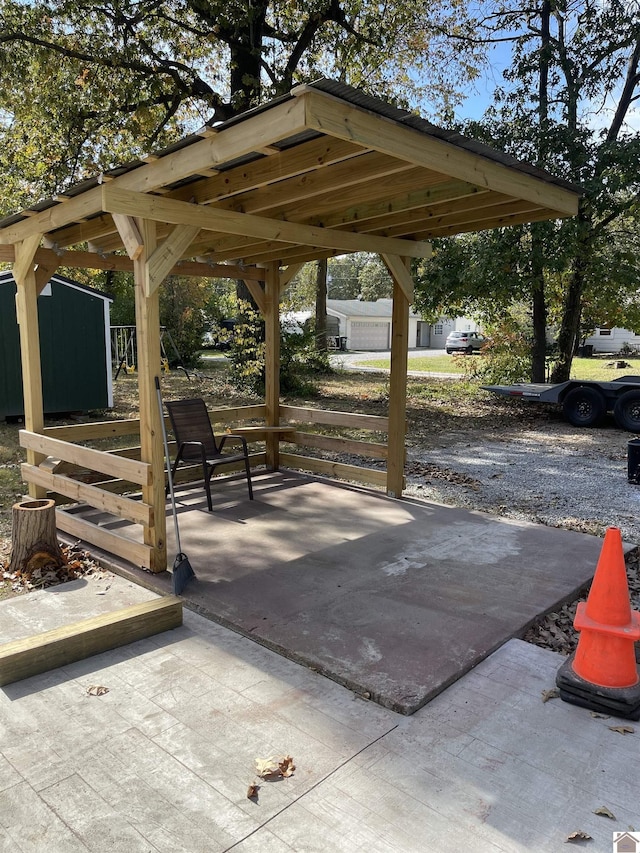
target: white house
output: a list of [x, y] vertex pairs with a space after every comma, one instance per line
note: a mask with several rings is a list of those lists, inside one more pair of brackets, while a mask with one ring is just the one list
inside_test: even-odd
[[[350, 350], [390, 350], [391, 343], [392, 299], [382, 299], [372, 302], [357, 300], [343, 300], [327, 299], [328, 330], [329, 335], [346, 339], [346, 348]], [[432, 325], [422, 320], [420, 316], [411, 310], [409, 318], [409, 348], [430, 348], [443, 349], [447, 335], [453, 330], [478, 330], [477, 324], [468, 318], [442, 318]]]
[[593, 335], [586, 338], [584, 343], [589, 346], [593, 346], [593, 351], [597, 352], [614, 353], [618, 352], [627, 346], [636, 351], [640, 352], [640, 334], [629, 330], [615, 327], [611, 328], [605, 327], [596, 328]]

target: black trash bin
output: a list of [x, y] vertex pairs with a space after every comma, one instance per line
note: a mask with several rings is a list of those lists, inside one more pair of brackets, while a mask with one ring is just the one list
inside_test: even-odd
[[640, 485], [640, 438], [635, 438], [628, 441], [628, 482], [634, 484]]

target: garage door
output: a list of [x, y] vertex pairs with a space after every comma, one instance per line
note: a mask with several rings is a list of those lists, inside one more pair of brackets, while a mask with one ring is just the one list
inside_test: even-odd
[[390, 324], [387, 322], [376, 322], [352, 321], [351, 326], [351, 336], [349, 342], [350, 349], [359, 350], [385, 350], [389, 348], [389, 330]]

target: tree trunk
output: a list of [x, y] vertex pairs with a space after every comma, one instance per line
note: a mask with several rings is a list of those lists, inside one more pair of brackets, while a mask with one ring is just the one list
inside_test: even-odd
[[316, 344], [316, 350], [319, 352], [327, 352], [327, 259], [321, 259], [317, 261], [316, 280], [315, 326]]
[[12, 549], [8, 572], [13, 573], [31, 574], [38, 569], [48, 566], [58, 568], [66, 564], [66, 560], [58, 543], [55, 514], [55, 502], [51, 500], [30, 500], [14, 504], [12, 510]]
[[590, 253], [593, 240], [593, 224], [589, 214], [582, 208], [578, 216], [578, 235], [572, 274], [563, 301], [563, 309], [560, 329], [557, 341], [559, 353], [551, 378], [552, 382], [557, 383], [569, 380], [572, 361], [578, 344], [581, 325], [582, 300], [585, 284], [585, 276], [590, 263]]
[[532, 317], [533, 333], [531, 382], [542, 383], [546, 381], [546, 350], [547, 310], [545, 290], [544, 263], [545, 227], [540, 224], [534, 224], [531, 229], [532, 240], [531, 245], [532, 304]]

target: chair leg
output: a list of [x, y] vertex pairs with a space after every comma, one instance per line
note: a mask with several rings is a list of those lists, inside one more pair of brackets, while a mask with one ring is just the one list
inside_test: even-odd
[[253, 495], [253, 491], [251, 477], [249, 460], [245, 456], [245, 463], [247, 482], [250, 501], [254, 499]]
[[208, 507], [208, 511], [212, 513], [212, 501], [210, 483], [210, 478], [212, 475], [214, 470], [212, 467], [211, 471], [207, 472], [206, 465], [203, 465], [203, 472], [204, 486], [207, 498]]

